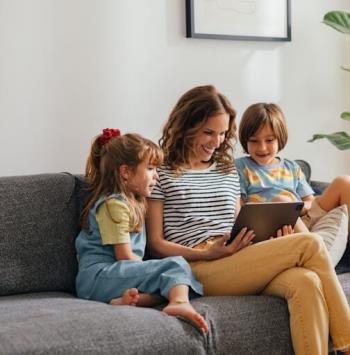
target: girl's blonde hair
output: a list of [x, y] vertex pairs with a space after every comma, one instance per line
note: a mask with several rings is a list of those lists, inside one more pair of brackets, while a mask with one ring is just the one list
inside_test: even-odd
[[171, 112], [167, 122], [164, 127], [162, 136], [159, 142], [164, 154], [164, 163], [169, 167], [179, 172], [183, 170], [185, 166], [190, 164], [190, 156], [193, 151], [193, 139], [201, 127], [205, 124], [207, 119], [218, 114], [225, 113], [229, 115], [229, 127], [224, 140], [218, 149], [216, 149], [212, 157], [212, 161], [219, 163], [218, 165], [224, 171], [231, 171], [233, 166], [233, 148], [236, 141], [236, 126], [235, 122], [236, 112], [226, 97], [217, 91], [215, 87], [211, 85], [195, 87], [182, 95]]
[[90, 153], [86, 165], [86, 172], [85, 176], [87, 189], [89, 195], [81, 215], [81, 222], [82, 228], [88, 228], [89, 211], [101, 196], [108, 196], [112, 194], [120, 194], [126, 199], [130, 212], [130, 231], [140, 231], [143, 226], [146, 208], [145, 209], [146, 201], [144, 197], [136, 195], [129, 191], [124, 180], [120, 174], [120, 167], [125, 164], [134, 171], [140, 163], [146, 161], [153, 165], [158, 166], [162, 163], [163, 157], [161, 150], [155, 143], [137, 134], [127, 134], [111, 138], [106, 142], [102, 139], [105, 137], [101, 134], [93, 140]]
[[239, 126], [239, 139], [245, 153], [249, 153], [247, 148], [249, 139], [253, 136], [262, 128], [266, 125], [270, 126], [276, 137], [278, 142], [278, 151], [282, 150], [286, 145], [288, 138], [288, 132], [284, 115], [281, 109], [277, 104], [271, 103], [257, 103], [248, 107], [243, 114]]

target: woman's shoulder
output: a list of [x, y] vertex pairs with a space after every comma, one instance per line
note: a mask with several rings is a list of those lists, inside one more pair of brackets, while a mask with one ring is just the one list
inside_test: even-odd
[[177, 171], [173, 168], [167, 165], [162, 165], [158, 167], [157, 166], [158, 180], [161, 181], [166, 181], [175, 179], [176, 180], [182, 174], [178, 171]]
[[210, 170], [215, 174], [219, 174], [225, 176], [236, 178], [236, 177], [238, 174], [236, 165], [233, 161], [233, 163], [227, 164], [217, 164]]
[[157, 170], [158, 174], [163, 175], [171, 175], [175, 173], [177, 171], [171, 167], [167, 165], [161, 165], [157, 167]]

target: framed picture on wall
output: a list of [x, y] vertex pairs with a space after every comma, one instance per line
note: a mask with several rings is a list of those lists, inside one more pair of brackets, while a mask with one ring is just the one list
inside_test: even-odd
[[190, 38], [220, 39], [231, 40], [262, 41], [291, 41], [291, 0], [186, 0], [186, 36]]

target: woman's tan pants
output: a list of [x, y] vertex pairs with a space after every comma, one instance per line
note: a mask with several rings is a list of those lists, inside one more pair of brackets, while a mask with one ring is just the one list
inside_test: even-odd
[[198, 279], [203, 285], [205, 295], [248, 295], [260, 293], [281, 297], [287, 299], [290, 316], [290, 324], [293, 346], [296, 354], [324, 355], [328, 354], [328, 342], [330, 333], [335, 349], [343, 349], [350, 346], [350, 309], [343, 291], [329, 258], [328, 253], [321, 238], [315, 234], [309, 233], [299, 233], [251, 245], [236, 253], [231, 256], [211, 261], [190, 262], [192, 269]]

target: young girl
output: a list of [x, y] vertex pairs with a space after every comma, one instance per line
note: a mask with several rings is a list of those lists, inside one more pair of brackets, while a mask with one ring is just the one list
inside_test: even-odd
[[76, 281], [76, 288], [78, 297], [109, 303], [113, 305], [146, 306], [153, 306], [162, 302], [162, 297], [169, 299], [169, 304], [162, 310], [169, 315], [180, 316], [190, 321], [204, 332], [208, 332], [208, 325], [202, 316], [197, 313], [189, 302], [189, 289], [193, 296], [202, 295], [202, 286], [194, 277], [188, 264], [182, 257], [171, 257], [160, 260], [143, 261], [146, 239], [143, 228], [145, 212], [145, 197], [149, 196], [157, 180], [156, 166], [162, 162], [162, 153], [154, 143], [136, 134], [121, 135], [118, 129], [104, 129], [102, 133], [93, 141], [86, 168], [86, 182], [90, 194], [82, 213], [82, 229], [76, 240], [76, 248], [79, 260], [79, 269]]
[[[239, 127], [239, 139], [244, 150], [249, 156], [237, 159], [236, 164], [240, 177], [241, 195], [244, 202], [264, 202], [293, 201], [300, 200], [304, 201], [304, 207], [302, 213], [303, 219], [299, 219], [295, 227], [295, 232], [311, 231], [316, 222], [329, 211], [341, 205], [346, 205], [350, 212], [350, 176], [338, 176], [327, 188], [321, 196], [313, 197], [314, 192], [306, 180], [299, 166], [293, 161], [277, 157], [278, 152], [284, 148], [287, 142], [288, 134], [285, 119], [282, 111], [278, 105], [270, 103], [257, 103], [250, 106], [243, 114]], [[350, 225], [348, 221], [348, 233], [350, 233]]]
[[309, 232], [252, 244], [253, 233], [243, 228], [232, 243], [226, 245], [234, 220], [234, 215], [238, 213], [240, 196], [239, 181], [232, 154], [232, 150], [236, 136], [235, 111], [227, 98], [212, 85], [196, 87], [183, 94], [174, 107], [164, 128], [161, 143], [165, 157], [163, 166], [159, 167], [159, 179], [150, 197], [146, 222], [149, 235], [148, 241], [152, 252], [159, 257], [181, 255], [190, 262], [191, 267], [198, 280], [203, 284], [204, 295], [218, 296], [223, 295], [248, 295], [260, 293], [285, 298], [288, 303], [292, 341], [295, 353], [299, 355], [328, 354], [328, 342], [330, 333], [335, 349], [345, 349], [350, 347], [350, 308], [321, 238]]

